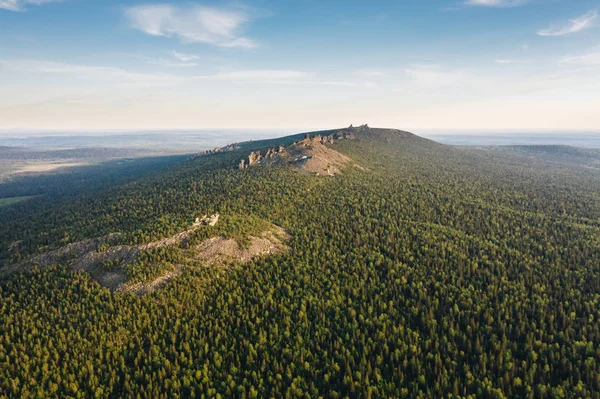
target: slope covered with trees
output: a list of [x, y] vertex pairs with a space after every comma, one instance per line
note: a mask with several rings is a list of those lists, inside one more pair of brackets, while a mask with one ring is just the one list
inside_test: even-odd
[[[238, 171], [237, 164], [252, 151], [292, 142], [297, 138], [247, 143], [234, 150], [190, 159], [163, 171], [99, 193], [74, 197], [71, 201], [26, 208], [16, 204], [0, 209], [0, 256], [5, 265], [82, 239], [120, 232], [122, 244], [148, 243], [184, 231], [197, 215], [221, 213], [218, 234], [243, 240], [265, 220], [287, 229], [291, 235], [289, 251], [234, 267], [191, 265], [162, 289], [144, 296], [109, 291], [83, 272], [72, 272], [63, 264], [11, 274], [0, 283], [0, 397], [175, 397], [374, 398], [378, 397], [435, 398], [600, 398], [600, 175], [597, 170], [531, 159], [520, 163], [500, 152], [466, 150], [444, 146], [398, 130], [353, 129], [355, 140], [339, 140], [329, 146], [358, 164], [333, 177], [317, 177], [282, 166], [257, 166]], [[180, 261], [174, 253], [156, 253], [137, 264], [139, 274], [151, 274], [154, 266]]]

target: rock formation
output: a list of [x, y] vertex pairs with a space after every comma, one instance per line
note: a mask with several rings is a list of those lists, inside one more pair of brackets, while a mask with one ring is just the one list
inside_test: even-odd
[[[356, 127], [351, 124], [348, 128], [323, 136], [317, 134], [311, 138], [307, 133], [304, 139], [296, 142], [292, 145], [299, 145], [309, 146], [315, 143], [328, 144], [334, 144], [335, 140], [344, 139], [352, 140], [356, 138], [353, 132], [364, 132], [370, 129], [367, 123]], [[270, 148], [265, 152], [255, 151], [250, 154], [247, 160], [240, 161], [238, 168], [245, 169], [249, 166], [258, 163], [262, 159], [267, 159], [281, 154], [287, 149], [281, 144], [278, 148]], [[196, 159], [199, 157], [224, 152], [235, 151], [241, 149], [243, 144], [247, 144], [252, 142], [247, 142], [243, 143], [237, 143], [229, 144], [223, 147], [217, 147], [211, 150], [204, 151], [199, 154], [192, 156], [192, 159]]]
[[239, 143], [232, 143], [234, 144], [229, 144], [223, 147], [217, 147], [211, 150], [207, 150], [202, 152], [199, 154], [193, 156], [192, 159], [195, 159], [199, 157], [213, 154], [218, 153], [233, 151], [240, 149], [241, 147]]
[[238, 165], [238, 169], [246, 169], [255, 164], [268, 165], [288, 165], [299, 172], [315, 174], [319, 176], [333, 176], [341, 172], [352, 161], [348, 157], [327, 146], [335, 143], [338, 140], [346, 139], [351, 140], [355, 138], [353, 131], [357, 131], [358, 127], [352, 129], [344, 129], [330, 133], [326, 135], [316, 134], [312, 136], [308, 133], [301, 139], [286, 147], [271, 148], [261, 151], [255, 151], [249, 154], [248, 158], [240, 161]]
[[281, 145], [277, 148], [270, 148], [263, 152], [257, 151], [251, 152], [248, 157], [247, 160], [243, 159], [240, 162], [238, 166], [239, 169], [245, 169], [252, 165], [259, 163], [264, 159], [270, 159], [282, 155], [286, 151], [284, 146]]
[[198, 227], [202, 225], [207, 226], [215, 226], [219, 220], [220, 214], [217, 213], [210, 216], [205, 215], [201, 218], [196, 218], [195, 222], [193, 223], [193, 227]]
[[248, 164], [251, 165], [258, 163], [263, 157], [259, 151], [254, 151], [256, 152], [251, 152], [249, 156], [248, 157]]

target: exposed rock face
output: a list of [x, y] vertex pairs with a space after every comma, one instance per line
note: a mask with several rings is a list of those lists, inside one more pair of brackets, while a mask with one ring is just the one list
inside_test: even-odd
[[261, 160], [270, 159], [283, 154], [287, 150], [281, 145], [277, 148], [270, 148], [265, 151], [261, 152], [259, 151], [255, 151], [250, 153], [247, 160], [243, 159], [240, 162], [238, 166], [239, 169], [245, 169], [252, 165], [259, 164]]
[[209, 218], [208, 223], [209, 226], [215, 226], [217, 223], [219, 219], [220, 215], [218, 214], [214, 214]]
[[[334, 144], [335, 140], [345, 139], [352, 140], [356, 138], [353, 132], [363, 132], [370, 129], [367, 124], [355, 127], [351, 124], [348, 128], [323, 136], [319, 134], [312, 137], [307, 133], [304, 139], [294, 143], [293, 145], [300, 145], [309, 146], [316, 143], [325, 144]], [[250, 166], [261, 162], [261, 160], [275, 157], [285, 152], [286, 148], [282, 145], [277, 148], [270, 148], [265, 151], [255, 151], [249, 154], [248, 158], [240, 161], [238, 165], [238, 170], [246, 169]], [[202, 156], [210, 155], [218, 153], [234, 151], [242, 148], [242, 143], [233, 143], [223, 147], [217, 147], [211, 150], [207, 150], [191, 157], [191, 159], [196, 159]]]
[[193, 156], [192, 159], [195, 159], [202, 156], [225, 152], [234, 151], [240, 149], [241, 147], [239, 143], [233, 143], [223, 147], [217, 147], [212, 150], [208, 150], [204, 151], [199, 154]]
[[196, 247], [197, 253], [196, 259], [202, 260], [207, 264], [239, 262], [243, 263], [247, 263], [256, 258], [288, 251], [289, 249], [285, 242], [291, 238], [288, 232], [277, 226], [273, 226], [273, 229], [264, 232], [258, 237], [250, 236], [250, 245], [245, 248], [240, 246], [234, 239], [226, 239], [222, 237], [213, 237], [203, 242]]
[[97, 247], [103, 244], [112, 245], [115, 240], [120, 236], [120, 233], [112, 233], [105, 236], [94, 238], [68, 244], [60, 248], [56, 249], [37, 255], [35, 255], [24, 261], [8, 265], [4, 267], [0, 268], [0, 276], [4, 275], [8, 275], [17, 271], [29, 269], [35, 266], [47, 266], [64, 262], [70, 259], [81, 257], [91, 251], [95, 251]]
[[255, 151], [249, 154], [248, 159], [242, 159], [237, 167], [240, 169], [246, 169], [251, 166], [257, 164], [278, 165], [289, 164], [301, 171], [322, 175], [332, 176], [340, 172], [351, 159], [332, 149], [325, 146], [325, 143], [329, 145], [334, 144], [336, 140], [351, 140], [355, 139], [354, 131], [369, 129], [364, 125], [358, 128], [343, 129], [326, 135], [317, 134], [313, 136], [307, 133], [303, 139], [295, 142], [287, 148], [281, 145], [277, 148], [272, 148], [262, 151]]
[[350, 158], [332, 149], [317, 141], [308, 147], [302, 148], [299, 154], [301, 156], [291, 165], [301, 172], [314, 174], [318, 176], [334, 176], [342, 172], [342, 170], [350, 164], [351, 160]]
[[210, 216], [205, 215], [201, 218], [196, 218], [195, 223], [194, 221], [193, 227], [198, 227], [203, 225], [206, 226], [215, 226], [219, 220], [220, 214], [217, 213]]
[[202, 225], [214, 226], [219, 218], [219, 213], [209, 217], [197, 218], [192, 228], [163, 239], [145, 244], [133, 245], [118, 245], [115, 241], [119, 233], [72, 243], [58, 249], [34, 256], [23, 262], [11, 264], [0, 269], [0, 277], [35, 267], [45, 267], [59, 263], [68, 265], [71, 270], [87, 272], [102, 285], [114, 291], [132, 292], [139, 295], [156, 290], [174, 278], [180, 275], [186, 263], [202, 261], [205, 265], [223, 264], [231, 262], [246, 263], [255, 258], [284, 252], [289, 249], [285, 242], [291, 238], [288, 232], [280, 227], [273, 225], [257, 237], [249, 236], [250, 246], [246, 248], [239, 245], [235, 240], [222, 237], [212, 237], [202, 242], [193, 250], [183, 249], [185, 262], [181, 264], [174, 264], [162, 275], [151, 281], [128, 283], [125, 271], [122, 267], [105, 267], [106, 262], [118, 262], [121, 266], [135, 263], [144, 251], [165, 247], [176, 246], [180, 247], [189, 240], [195, 230]]
[[339, 131], [338, 133], [332, 134], [326, 136], [322, 136], [318, 134], [311, 138], [308, 134], [302, 141], [296, 143], [294, 144], [308, 146], [319, 143], [322, 144], [334, 144], [335, 139], [343, 138], [341, 133]]
[[[322, 136], [318, 134], [311, 139], [310, 135], [308, 133], [303, 141], [299, 141], [309, 145], [312, 142], [319, 142], [323, 144], [334, 144], [334, 140], [345, 139], [353, 140], [355, 137], [353, 131], [360, 132], [364, 132], [370, 129], [368, 125], [366, 124], [355, 127], [351, 124], [348, 128], [339, 131], [326, 136]], [[248, 161], [244, 160], [238, 166], [239, 169], [246, 169], [250, 165], [258, 163], [262, 159], [267, 159], [276, 155], [280, 154], [285, 151], [285, 147], [281, 145], [277, 148], [272, 148], [263, 153], [256, 151], [250, 154]], [[204, 151], [199, 154], [192, 156], [192, 159], [196, 159], [202, 156], [210, 155], [218, 153], [233, 151], [241, 149], [243, 143], [234, 143], [221, 147], [217, 147], [211, 150]], [[293, 143], [298, 144], [299, 142]]]
[[[346, 139], [347, 140], [354, 140], [355, 136], [349, 129], [345, 129], [325, 136], [318, 134], [312, 137], [312, 138], [307, 134], [303, 140], [295, 142], [294, 145], [310, 146], [316, 144], [334, 144], [336, 140]], [[359, 128], [357, 128], [351, 128], [355, 130]]]
[[248, 158], [248, 164], [251, 165], [258, 163], [262, 158], [262, 156], [259, 151], [251, 152]]

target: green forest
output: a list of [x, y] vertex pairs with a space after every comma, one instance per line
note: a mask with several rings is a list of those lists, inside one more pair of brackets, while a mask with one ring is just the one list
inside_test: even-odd
[[[450, 147], [398, 130], [353, 128], [354, 140], [338, 140], [327, 146], [351, 158], [353, 164], [332, 177], [300, 173], [284, 165], [258, 165], [239, 171], [236, 165], [252, 151], [288, 144], [302, 136], [243, 143], [236, 150], [164, 162], [164, 167], [107, 185], [74, 185], [70, 195], [44, 196], [0, 207], [0, 301], [0, 397], [11, 398], [448, 398], [600, 398], [600, 173], [597, 168], [539, 158], [529, 153]], [[153, 242], [185, 231], [199, 215], [221, 214], [220, 224], [196, 232], [187, 244], [144, 253], [134, 265], [126, 266], [128, 278], [144, 282], [183, 262], [183, 273], [160, 289], [144, 295], [109, 290], [84, 271], [72, 271], [67, 261], [3, 275], [2, 268], [68, 244], [117, 232], [116, 244], [129, 245]], [[289, 251], [229, 266], [193, 264], [180, 255], [191, 246], [216, 234], [243, 242], [267, 223], [278, 225], [290, 233]], [[15, 195], [39, 195], [14, 186]]]

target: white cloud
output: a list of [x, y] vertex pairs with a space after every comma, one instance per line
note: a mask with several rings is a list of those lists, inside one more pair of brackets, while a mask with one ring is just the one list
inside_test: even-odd
[[55, 2], [61, 0], [0, 0], [0, 9], [3, 9], [11, 11], [26, 11], [26, 7], [29, 5], [41, 5], [46, 3]]
[[201, 58], [196, 55], [195, 55], [180, 53], [176, 51], [172, 51], [172, 56], [182, 62], [187, 62], [185, 63], [195, 60]]
[[597, 17], [597, 10], [593, 10], [580, 17], [570, 20], [568, 24], [562, 26], [554, 27], [538, 31], [537, 34], [541, 36], [562, 36], [579, 32], [586, 29], [592, 27], [594, 22]]
[[528, 0], [466, 0], [465, 4], [472, 6], [480, 6], [491, 7], [504, 8], [515, 7], [520, 6], [528, 2]]
[[163, 4], [157, 5], [142, 5], [126, 8], [126, 15], [134, 28], [153, 36], [177, 37], [186, 42], [205, 43], [221, 47], [233, 47], [252, 48], [257, 46], [256, 42], [240, 35], [241, 28], [251, 20], [250, 16], [246, 10], [241, 8], [220, 8], [195, 5], [189, 6], [178, 6]]

